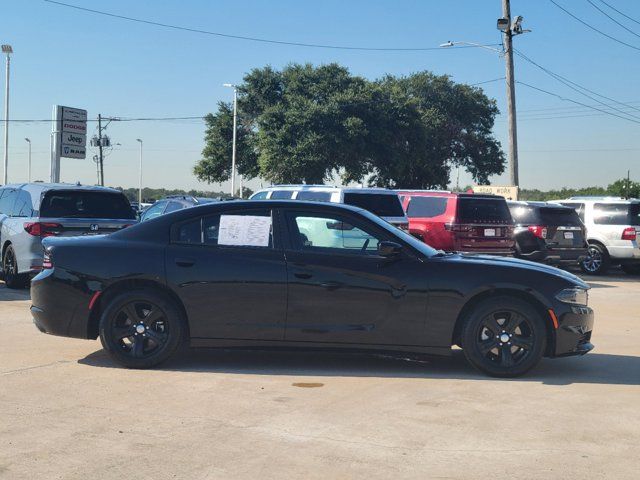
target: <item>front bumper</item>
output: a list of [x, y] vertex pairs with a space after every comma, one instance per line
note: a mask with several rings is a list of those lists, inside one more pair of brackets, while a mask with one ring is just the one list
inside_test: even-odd
[[554, 356], [558, 357], [563, 356], [582, 355], [587, 353], [595, 347], [591, 342], [591, 338], [594, 322], [594, 313], [591, 308], [584, 306], [579, 306], [567, 305], [563, 313], [556, 312], [558, 320], [558, 328], [556, 329], [555, 348]]

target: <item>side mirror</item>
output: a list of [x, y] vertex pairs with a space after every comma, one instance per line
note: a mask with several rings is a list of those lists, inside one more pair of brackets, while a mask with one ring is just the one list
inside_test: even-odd
[[402, 250], [402, 246], [400, 244], [390, 241], [381, 241], [378, 245], [378, 255], [389, 258], [396, 256], [400, 254]]

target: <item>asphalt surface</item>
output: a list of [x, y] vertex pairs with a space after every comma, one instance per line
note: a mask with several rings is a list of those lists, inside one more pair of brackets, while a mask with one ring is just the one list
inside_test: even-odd
[[522, 379], [498, 380], [485, 377], [468, 367], [459, 352], [451, 359], [409, 360], [395, 357], [340, 354], [219, 351], [187, 351], [157, 370], [137, 371], [118, 368], [102, 351], [99, 342], [54, 337], [39, 333], [30, 320], [28, 291], [11, 292], [0, 283], [0, 478], [5, 479], [253, 479], [402, 478], [431, 479], [506, 478], [531, 479], [580, 478], [638, 479], [640, 469], [640, 278], [621, 275], [588, 279], [593, 286], [590, 303], [597, 313], [593, 341], [597, 348], [585, 357], [548, 360]]

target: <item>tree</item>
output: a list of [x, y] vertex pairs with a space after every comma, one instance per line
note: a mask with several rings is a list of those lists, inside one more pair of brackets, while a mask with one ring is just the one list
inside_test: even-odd
[[607, 191], [612, 195], [617, 196], [628, 198], [640, 198], [640, 182], [636, 182], [625, 179], [620, 179], [611, 184], [607, 187]]
[[[350, 74], [347, 69], [336, 64], [318, 66], [293, 64], [279, 71], [269, 67], [253, 70], [246, 75], [239, 91], [240, 126], [238, 133], [238, 157], [241, 173], [248, 178], [258, 176], [275, 183], [324, 183], [338, 173], [345, 182], [367, 180], [370, 185], [411, 188], [446, 187], [451, 166], [460, 165], [467, 169], [478, 183], [486, 183], [489, 176], [503, 172], [505, 160], [499, 144], [490, 133], [498, 111], [495, 102], [484, 95], [481, 89], [453, 83], [448, 77], [423, 72], [400, 78], [388, 76], [374, 82]], [[197, 178], [209, 182], [226, 181], [230, 175], [232, 112], [228, 104], [220, 103], [217, 113], [207, 116], [206, 144], [202, 160], [193, 168]]]

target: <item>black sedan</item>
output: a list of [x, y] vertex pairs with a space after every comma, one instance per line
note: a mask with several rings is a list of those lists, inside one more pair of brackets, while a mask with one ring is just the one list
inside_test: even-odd
[[334, 204], [288, 201], [239, 201], [201, 206], [175, 212], [107, 236], [45, 239], [44, 270], [31, 282], [32, 313], [39, 330], [56, 335], [100, 340], [115, 361], [129, 368], [150, 368], [169, 358], [184, 341], [195, 347], [272, 347], [401, 351], [450, 355], [453, 345], [461, 346], [468, 361], [479, 370], [495, 376], [519, 376], [535, 366], [541, 358], [583, 354], [591, 350], [593, 312], [587, 305], [587, 285], [576, 276], [554, 268], [515, 259], [449, 254], [437, 251], [362, 209]]

